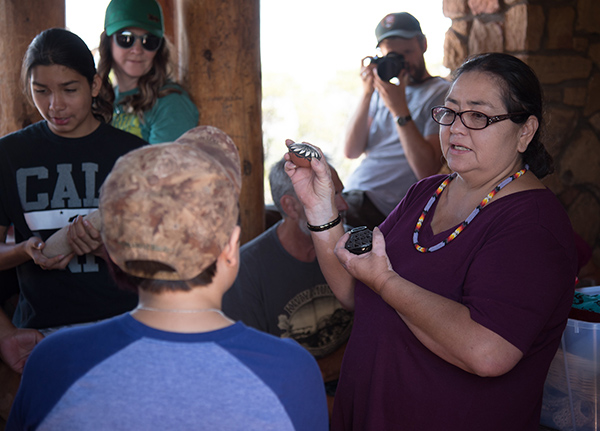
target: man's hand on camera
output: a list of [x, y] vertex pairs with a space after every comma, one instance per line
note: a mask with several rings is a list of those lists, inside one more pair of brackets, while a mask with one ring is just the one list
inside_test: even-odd
[[363, 88], [363, 93], [369, 97], [374, 91], [374, 77], [376, 74], [376, 69], [374, 64], [364, 60], [370, 58], [368, 57], [363, 58], [360, 72]]
[[409, 111], [406, 99], [406, 88], [409, 78], [407, 70], [405, 69], [400, 72], [399, 78], [399, 83], [396, 84], [388, 82], [384, 82], [379, 76], [374, 76], [374, 87], [380, 95], [386, 107], [389, 109], [393, 116], [404, 116], [409, 114]]

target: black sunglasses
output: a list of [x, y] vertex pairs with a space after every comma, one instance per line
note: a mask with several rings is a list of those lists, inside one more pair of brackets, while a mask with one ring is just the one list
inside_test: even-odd
[[148, 51], [156, 51], [160, 47], [162, 42], [162, 38], [149, 33], [139, 36], [137, 36], [130, 31], [126, 30], [114, 34], [114, 39], [118, 46], [122, 48], [127, 49], [133, 46], [136, 40], [139, 39], [143, 48]]

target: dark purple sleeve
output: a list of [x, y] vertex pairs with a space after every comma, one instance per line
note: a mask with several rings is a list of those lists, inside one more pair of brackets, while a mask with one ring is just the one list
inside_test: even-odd
[[[568, 219], [553, 206], [544, 209], [542, 202], [538, 212], [540, 216], [523, 223], [524, 214], [519, 214], [517, 207], [503, 220], [497, 220], [497, 225], [487, 229], [488, 239], [478, 251], [469, 269], [464, 285], [463, 302], [471, 311], [471, 315], [474, 320], [503, 337], [524, 352], [528, 351], [539, 336], [546, 331], [561, 330], [572, 303], [576, 271], [576, 264], [571, 229]], [[476, 234], [471, 230], [470, 235]]]

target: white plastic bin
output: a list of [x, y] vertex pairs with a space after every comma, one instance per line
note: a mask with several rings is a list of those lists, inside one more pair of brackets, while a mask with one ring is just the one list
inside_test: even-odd
[[[599, 349], [600, 323], [595, 323], [569, 319], [562, 338], [561, 344], [551, 365], [544, 388], [544, 397], [540, 424], [562, 431], [599, 431], [599, 402], [600, 376]], [[595, 288], [600, 292], [600, 287]]]

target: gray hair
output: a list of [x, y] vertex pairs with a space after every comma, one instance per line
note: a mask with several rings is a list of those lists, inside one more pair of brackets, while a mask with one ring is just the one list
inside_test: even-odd
[[288, 195], [297, 198], [297, 196], [294, 190], [292, 182], [285, 170], [285, 159], [282, 158], [272, 166], [269, 175], [269, 181], [271, 190], [271, 194], [274, 204], [282, 216], [286, 216], [280, 202], [281, 198], [285, 195]]

